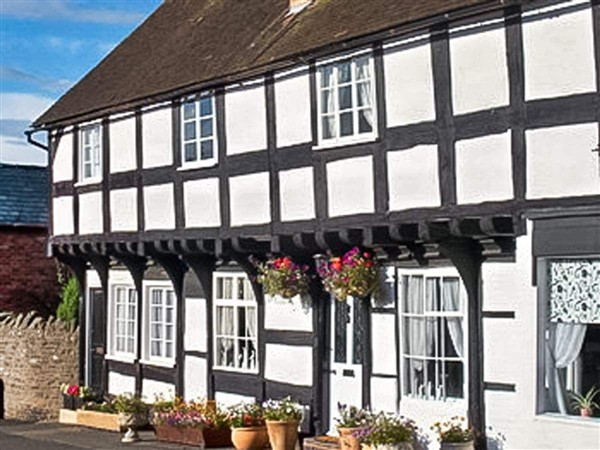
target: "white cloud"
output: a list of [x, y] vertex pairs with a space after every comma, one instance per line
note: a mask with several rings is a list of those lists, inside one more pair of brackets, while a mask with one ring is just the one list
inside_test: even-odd
[[8, 93], [2, 92], [0, 95], [0, 120], [4, 119], [23, 120], [33, 121], [53, 103], [54, 99], [37, 95], [24, 93]]
[[13, 67], [5, 66], [0, 66], [0, 78], [4, 81], [11, 81], [30, 84], [46, 91], [58, 92], [66, 90], [72, 83], [72, 81], [65, 79], [58, 79], [39, 76]]
[[47, 152], [27, 144], [24, 136], [22, 140], [18, 140], [7, 136], [0, 135], [0, 162], [18, 164], [38, 165], [45, 166], [47, 165]]

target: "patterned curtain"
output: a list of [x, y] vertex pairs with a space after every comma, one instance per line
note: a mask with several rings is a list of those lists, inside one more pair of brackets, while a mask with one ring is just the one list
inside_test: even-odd
[[550, 314], [550, 321], [568, 323], [600, 323], [600, 259], [579, 259], [577, 260], [558, 260], [550, 261], [549, 268]]

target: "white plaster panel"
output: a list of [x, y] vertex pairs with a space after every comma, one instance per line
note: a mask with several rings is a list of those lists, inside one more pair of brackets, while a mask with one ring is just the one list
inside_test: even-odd
[[270, 380], [303, 386], [311, 386], [313, 381], [312, 376], [312, 347], [273, 344], [266, 344], [265, 349], [265, 377]]
[[147, 168], [170, 165], [172, 164], [172, 113], [170, 108], [164, 108], [146, 112], [142, 114], [142, 125], [143, 167]]
[[53, 227], [53, 235], [62, 235], [73, 234], [74, 230], [73, 201], [73, 196], [62, 196], [53, 198], [53, 209], [52, 213]]
[[315, 218], [314, 193], [313, 172], [312, 168], [307, 167], [279, 172], [280, 194], [280, 208], [282, 221], [305, 220]]
[[395, 352], [391, 351], [390, 343], [394, 343], [396, 339], [395, 328], [395, 316], [391, 314], [371, 314], [372, 326], [372, 361], [373, 373], [389, 375], [395, 375], [397, 372], [397, 364]]
[[184, 338], [185, 350], [192, 351], [207, 352], [207, 340], [206, 327], [207, 323], [206, 300], [202, 298], [186, 298], [185, 315], [185, 336]]
[[110, 172], [113, 173], [128, 171], [136, 169], [136, 126], [135, 117], [131, 117], [126, 119], [122, 119], [111, 117], [111, 121], [109, 127], [110, 168]]
[[513, 198], [512, 171], [511, 142], [510, 131], [506, 133], [459, 141], [456, 144], [456, 167], [457, 199], [458, 203], [477, 203], [488, 201], [506, 200]]
[[386, 51], [383, 58], [384, 64], [386, 100], [386, 114], [388, 127], [435, 120], [435, 106], [430, 43], [417, 45], [403, 46]]
[[175, 228], [174, 195], [173, 184], [167, 184], [148, 186], [144, 187], [144, 193], [145, 230], [167, 229], [171, 229]]
[[329, 216], [340, 216], [363, 213], [370, 213], [374, 212], [374, 194], [373, 171], [373, 163], [371, 155], [366, 157], [352, 158], [328, 163], [326, 168], [327, 172], [327, 188]]
[[134, 286], [134, 281], [129, 270], [117, 269], [110, 269], [109, 272], [109, 284], [117, 284], [121, 285]]
[[233, 177], [229, 178], [230, 191], [231, 226], [235, 226], [267, 223], [271, 221], [270, 210], [269, 175], [268, 171], [252, 174]]
[[175, 388], [174, 384], [145, 378], [142, 381], [142, 397], [145, 401], [150, 402], [154, 401], [157, 397], [161, 396], [166, 399], [174, 398], [175, 394]]
[[101, 191], [79, 194], [79, 234], [95, 234], [103, 232], [103, 197]]
[[595, 91], [596, 87], [594, 60], [592, 14], [591, 7], [582, 10], [559, 15], [555, 15], [523, 23], [523, 37], [525, 80], [525, 94], [526, 100], [552, 97]]
[[73, 171], [73, 133], [69, 132], [62, 135], [59, 140], [52, 166], [53, 168], [53, 182], [68, 181], [72, 181], [74, 176]]
[[185, 356], [184, 371], [184, 397], [187, 401], [207, 398], [207, 387], [206, 383], [207, 379], [207, 364], [206, 359], [197, 357]]
[[108, 376], [108, 391], [110, 395], [133, 394], [135, 391], [135, 377], [121, 374], [116, 372], [109, 371]]
[[433, 207], [441, 205], [438, 172], [438, 151], [436, 145], [421, 145], [406, 150], [389, 152], [387, 153], [389, 196], [389, 210], [398, 210], [422, 207]]
[[101, 287], [101, 284], [100, 279], [96, 270], [87, 270], [86, 273], [86, 287], [91, 288], [97, 288]]
[[185, 223], [186, 227], [217, 227], [221, 225], [220, 210], [219, 185], [219, 178], [210, 178], [206, 179], [186, 181], [183, 186], [185, 210]]
[[267, 145], [266, 138], [266, 113], [264, 85], [262, 84], [256, 86], [234, 89], [225, 94], [225, 109], [227, 154], [230, 155], [266, 149]]
[[306, 70], [292, 76], [284, 77], [276, 81], [274, 86], [275, 94], [276, 128], [276, 134], [277, 146], [282, 147], [312, 141], [310, 103], [310, 93], [309, 76]]
[[215, 399], [218, 404], [226, 407], [236, 405], [242, 403], [253, 403], [256, 401], [256, 397], [247, 396], [231, 393], [219, 391], [215, 391]]
[[508, 73], [506, 57], [505, 33], [504, 28], [497, 28], [488, 31], [457, 35], [450, 39], [451, 78], [453, 107], [456, 114], [460, 114], [507, 105], [509, 101]]
[[371, 397], [369, 405], [373, 411], [380, 411], [392, 413], [396, 413], [398, 409], [397, 397], [396, 393], [398, 392], [397, 380], [395, 379], [372, 377], [370, 382], [371, 388]]
[[274, 297], [265, 295], [265, 329], [282, 330], [305, 331], [311, 332], [313, 328], [312, 323], [312, 304], [308, 295], [304, 299], [298, 296], [288, 300], [278, 296]]
[[113, 231], [136, 231], [138, 226], [137, 209], [137, 188], [126, 188], [128, 189], [111, 190], [110, 195], [111, 229]]
[[598, 128], [596, 124], [584, 124], [549, 128], [526, 131], [527, 161], [527, 198], [538, 198], [600, 194], [600, 179], [597, 154], [590, 151], [598, 145]]

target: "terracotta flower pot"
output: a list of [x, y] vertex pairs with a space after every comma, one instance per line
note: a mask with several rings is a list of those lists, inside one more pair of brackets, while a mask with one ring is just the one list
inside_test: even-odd
[[257, 426], [255, 427], [247, 427], [233, 428], [231, 434], [231, 439], [234, 447], [238, 450], [263, 450], [269, 443], [269, 438], [266, 426]]
[[290, 421], [278, 421], [268, 420], [266, 423], [268, 432], [269, 440], [272, 450], [294, 450], [298, 439], [298, 426], [299, 422], [298, 420]]
[[198, 446], [204, 442], [203, 435], [203, 431], [201, 428], [191, 427], [182, 427], [163, 424], [155, 426], [155, 432], [157, 440], [167, 442], [177, 443], [185, 445], [191, 445]]
[[338, 430], [341, 450], [360, 450], [361, 448], [360, 442], [357, 438], [352, 434], [361, 429], [358, 427], [344, 428], [346, 427], [338, 427]]
[[401, 443], [391, 444], [381, 444], [373, 446], [372, 445], [372, 450], [413, 450], [414, 446], [413, 448], [412, 442], [399, 442]]
[[472, 439], [471, 441], [463, 442], [452, 443], [448, 442], [442, 442], [440, 445], [440, 450], [474, 450], [474, 442]]
[[580, 411], [580, 416], [585, 417], [590, 417], [592, 416], [592, 412], [591, 409], [587, 408], [581, 408]]
[[203, 429], [205, 447], [207, 448], [232, 447], [231, 434], [231, 429], [227, 427], [223, 428], [207, 428]]

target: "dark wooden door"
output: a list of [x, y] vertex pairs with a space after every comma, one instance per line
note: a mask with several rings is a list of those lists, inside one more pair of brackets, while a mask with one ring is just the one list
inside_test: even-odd
[[89, 372], [90, 376], [89, 384], [95, 391], [100, 392], [103, 390], [103, 365], [105, 352], [106, 334], [106, 311], [104, 297], [102, 289], [98, 288], [90, 289], [90, 314], [90, 357], [89, 359], [91, 367]]

